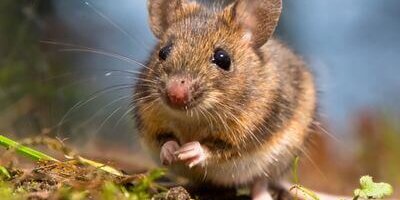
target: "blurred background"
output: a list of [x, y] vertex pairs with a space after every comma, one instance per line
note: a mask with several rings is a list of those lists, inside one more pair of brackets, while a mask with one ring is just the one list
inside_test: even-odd
[[[0, 0], [0, 126], [1, 134], [16, 138], [44, 135], [61, 138], [84, 154], [106, 160], [110, 159], [127, 168], [144, 168], [152, 164], [138, 143], [129, 113], [131, 91], [136, 78], [127, 72], [137, 70], [140, 66], [127, 62], [128, 58], [143, 63], [156, 42], [148, 26], [146, 0], [93, 1], [71, 0]], [[332, 0], [328, 1], [310, 0], [306, 1], [284, 0], [284, 9], [277, 35], [307, 61], [316, 75], [320, 98], [319, 104], [321, 127], [312, 149], [301, 161], [300, 179], [302, 183], [311, 188], [339, 194], [350, 194], [357, 185], [359, 176], [369, 174], [378, 179], [400, 187], [400, 37], [400, 2], [396, 0], [375, 1], [371, 0]]]

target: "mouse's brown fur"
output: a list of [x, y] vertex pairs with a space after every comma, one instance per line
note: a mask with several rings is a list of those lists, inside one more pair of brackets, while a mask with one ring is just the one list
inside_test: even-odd
[[[142, 70], [134, 94], [134, 103], [136, 107], [134, 114], [138, 128], [144, 142], [155, 156], [159, 154], [161, 146], [168, 140], [176, 140], [180, 145], [193, 141], [198, 141], [211, 153], [204, 166], [198, 166], [191, 169], [183, 165], [175, 165], [170, 167], [177, 173], [196, 181], [204, 181], [223, 186], [232, 186], [252, 183], [255, 179], [262, 178], [273, 180], [279, 177], [290, 165], [294, 157], [300, 154], [310, 134], [310, 128], [314, 118], [316, 99], [313, 77], [301, 59], [277, 40], [270, 38], [274, 31], [280, 14], [281, 0], [256, 0], [250, 6], [248, 1], [241, 0], [223, 9], [209, 9], [197, 3], [186, 0], [150, 0], [149, 5], [151, 27], [159, 42], [149, 60], [147, 67]], [[165, 85], [170, 76], [178, 75], [186, 77], [194, 82], [192, 90], [195, 96], [186, 109], [179, 110], [169, 107], [165, 102]], [[210, 60], [216, 48], [224, 48], [232, 57], [232, 70], [228, 72], [218, 69]], [[158, 58], [159, 50], [170, 42], [174, 45], [168, 60], [163, 61]]]

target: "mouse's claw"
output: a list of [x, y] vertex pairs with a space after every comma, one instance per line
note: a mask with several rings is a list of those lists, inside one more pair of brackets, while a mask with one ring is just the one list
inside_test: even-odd
[[173, 140], [167, 142], [161, 147], [160, 158], [160, 159], [163, 165], [167, 166], [177, 161], [177, 158], [175, 154], [173, 153], [175, 152], [180, 148], [179, 144], [175, 141], [171, 141]]
[[207, 157], [207, 153], [205, 149], [202, 147], [200, 143], [196, 141], [197, 142], [191, 142], [184, 145], [177, 151], [174, 153], [176, 154], [179, 160], [183, 161], [191, 168], [197, 165], [202, 164], [203, 164]]

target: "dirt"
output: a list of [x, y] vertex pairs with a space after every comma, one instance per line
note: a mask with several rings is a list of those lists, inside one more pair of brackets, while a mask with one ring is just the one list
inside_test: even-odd
[[[147, 176], [146, 174], [142, 174], [118, 176], [104, 172], [92, 167], [80, 164], [74, 161], [68, 162], [55, 162], [47, 161], [45, 162], [38, 162], [33, 168], [28, 170], [12, 169], [8, 169], [11, 176], [6, 182], [10, 186], [16, 191], [24, 191], [26, 199], [59, 199], [62, 192], [65, 192], [66, 188], [71, 191], [85, 191], [89, 192], [88, 199], [95, 199], [100, 196], [105, 184], [108, 183], [112, 183], [118, 186], [127, 187], [131, 187]], [[149, 193], [156, 194], [159, 192], [158, 197], [159, 200], [166, 199], [190, 199], [189, 193], [181, 187], [176, 188], [172, 188], [166, 192], [161, 193], [158, 189], [149, 188]]]
[[[88, 199], [98, 199], [102, 196], [101, 192], [103, 191], [105, 183], [110, 182], [116, 185], [127, 188], [133, 186], [149, 175], [147, 174], [141, 174], [117, 176], [104, 172], [92, 167], [83, 165], [73, 161], [69, 162], [55, 162], [47, 161], [45, 162], [38, 162], [31, 170], [8, 169], [12, 177], [6, 181], [15, 191], [24, 191], [26, 199], [38, 199], [42, 200], [63, 199], [65, 196], [66, 188], [69, 188], [68, 191], [86, 191], [90, 194], [86, 195]], [[148, 191], [154, 200], [179, 200], [202, 199], [212, 200], [213, 199], [250, 199], [244, 196], [237, 196], [235, 191], [227, 189], [222, 192], [210, 189], [202, 190], [191, 189], [192, 196], [183, 186], [177, 186], [164, 191], [154, 188], [149, 188]], [[162, 183], [153, 183], [157, 185]], [[166, 184], [171, 186], [171, 183]]]
[[[165, 200], [189, 200], [193, 199], [206, 200], [246, 200], [250, 199], [248, 192], [238, 195], [237, 190], [232, 188], [220, 188], [210, 187], [209, 185], [193, 187], [186, 185], [178, 185], [164, 176], [164, 170], [159, 170], [149, 171], [145, 173], [130, 172], [132, 174], [115, 175], [74, 160], [64, 162], [46, 161], [36, 162], [28, 161], [29, 165], [25, 165], [18, 161], [20, 157], [11, 150], [1, 153], [0, 151], [1, 160], [0, 164], [6, 167], [12, 177], [5, 177], [0, 175], [0, 199], [7, 199], [11, 198], [16, 200], [29, 199], [47, 200], [64, 199], [79, 200], [83, 199], [126, 200], [136, 199], [140, 200], [144, 199]], [[47, 140], [43, 140], [31, 142], [28, 144], [41, 144], [50, 147], [65, 154], [71, 154], [70, 150], [51, 139]], [[281, 198], [283, 193], [279, 192], [278, 188], [273, 188], [276, 199], [291, 199], [289, 198]], [[11, 196], [2, 196], [2, 188], [13, 190]], [[17, 195], [14, 199], [14, 194], [23, 194]]]

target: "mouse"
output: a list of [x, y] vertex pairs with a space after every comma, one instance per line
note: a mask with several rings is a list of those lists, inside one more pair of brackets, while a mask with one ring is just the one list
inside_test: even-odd
[[133, 93], [133, 116], [141, 141], [153, 157], [173, 173], [186, 178], [193, 184], [206, 184], [218, 187], [248, 187], [253, 200], [273, 199], [268, 189], [270, 185], [278, 182], [291, 166], [295, 158], [303, 153], [311, 136], [316, 113], [317, 98], [313, 74], [304, 61], [274, 35], [282, 10], [282, 0], [242, 0], [232, 1], [226, 5], [218, 3], [204, 3], [188, 0], [148, 0], [149, 24], [157, 42], [146, 63], [140, 70]]

